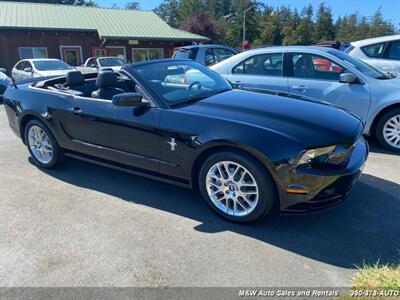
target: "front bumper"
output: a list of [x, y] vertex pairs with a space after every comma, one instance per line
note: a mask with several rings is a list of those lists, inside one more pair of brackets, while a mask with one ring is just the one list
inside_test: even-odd
[[[338, 169], [330, 169], [320, 170], [296, 168], [290, 172], [280, 193], [281, 197], [281, 212], [290, 214], [293, 213], [303, 213], [319, 211], [332, 207], [340, 203], [348, 197], [354, 189], [360, 177], [364, 165], [368, 156], [369, 148], [367, 143], [364, 137], [360, 137], [357, 141], [345, 167]], [[285, 187], [294, 185], [303, 187], [307, 192], [303, 194], [287, 193]]]

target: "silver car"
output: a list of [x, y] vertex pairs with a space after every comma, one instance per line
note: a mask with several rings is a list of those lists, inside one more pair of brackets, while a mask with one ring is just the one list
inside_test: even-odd
[[13, 68], [11, 73], [12, 77], [15, 81], [23, 80], [36, 77], [51, 76], [62, 76], [73, 70], [71, 66], [64, 62], [58, 59], [25, 59], [18, 62]]
[[309, 46], [294, 46], [286, 47], [282, 46], [256, 49], [243, 52], [210, 68], [222, 75], [232, 83], [238, 85], [242, 88], [249, 89], [288, 92], [318, 99], [331, 103], [361, 117], [366, 123], [364, 134], [368, 135], [375, 134], [382, 146], [394, 151], [400, 152], [400, 79], [392, 77], [382, 71], [378, 70], [363, 62], [335, 49]]
[[357, 58], [375, 67], [380, 69], [385, 72], [394, 73], [400, 73], [400, 34], [394, 35], [379, 37], [352, 42], [349, 47], [345, 51], [351, 56]]

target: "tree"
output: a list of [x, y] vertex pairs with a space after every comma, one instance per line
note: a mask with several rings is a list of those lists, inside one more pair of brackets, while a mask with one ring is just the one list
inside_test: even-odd
[[315, 25], [314, 36], [314, 40], [317, 41], [327, 41], [334, 40], [335, 38], [335, 29], [333, 23], [332, 13], [330, 8], [326, 6], [325, 7], [325, 3], [321, 3], [319, 6], [317, 13], [317, 17]]
[[196, 11], [191, 15], [181, 24], [180, 29], [201, 35], [208, 37], [212, 40], [216, 41], [220, 35], [220, 29], [218, 24], [215, 20], [210, 17], [209, 13], [202, 11]]
[[387, 35], [394, 34], [395, 32], [394, 27], [392, 23], [384, 20], [381, 12], [381, 8], [379, 7], [372, 17], [371, 22], [370, 31], [369, 33], [371, 37], [374, 37]]
[[224, 38], [225, 42], [232, 46], [237, 48], [241, 48], [242, 44], [243, 28], [243, 24], [244, 18], [243, 13], [247, 8], [252, 8], [246, 12], [246, 39], [252, 46], [256, 40], [259, 36], [259, 23], [261, 18], [261, 14], [260, 12], [261, 6], [259, 2], [251, 0], [234, 0], [232, 2], [231, 11], [236, 13], [236, 17], [229, 22], [225, 23], [225, 34]]
[[282, 42], [281, 28], [282, 29], [281, 17], [278, 9], [274, 10], [272, 7], [266, 6], [262, 14], [259, 29], [260, 34], [258, 38], [255, 43], [259, 45], [280, 45]]
[[139, 10], [141, 9], [140, 4], [139, 2], [135, 1], [131, 2], [129, 2], [125, 5], [125, 9], [134, 10]]
[[302, 9], [301, 16], [298, 26], [295, 29], [295, 36], [297, 37], [296, 42], [295, 44], [302, 45], [308, 45], [313, 43], [314, 42], [313, 37], [314, 30], [313, 15], [313, 8], [311, 4], [307, 5], [309, 6], [306, 6]]
[[179, 27], [179, 21], [178, 10], [179, 4], [178, 0], [164, 0], [154, 11], [158, 16], [171, 26], [176, 28]]
[[203, 6], [203, 2], [198, 0], [181, 0], [179, 1], [178, 12], [178, 16], [180, 21], [184, 21], [189, 17], [202, 10]]
[[299, 38], [297, 34], [296, 30], [299, 26], [301, 19], [296, 9], [292, 13], [289, 7], [287, 9], [287, 16], [285, 21], [281, 30], [281, 33], [283, 37], [282, 44], [285, 45], [295, 45], [299, 43]]
[[353, 14], [344, 16], [343, 18], [339, 17], [337, 21], [335, 26], [336, 28], [336, 39], [340, 41], [349, 41], [354, 40], [354, 36], [356, 35], [358, 24], [358, 17], [357, 12]]

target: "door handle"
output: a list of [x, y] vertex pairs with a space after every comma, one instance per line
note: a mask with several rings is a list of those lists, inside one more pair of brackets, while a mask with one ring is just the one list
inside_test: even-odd
[[292, 86], [292, 89], [295, 90], [303, 91], [303, 92], [308, 90], [308, 87], [303, 85], [295, 85], [297, 86]]
[[78, 107], [75, 107], [71, 109], [72, 113], [75, 115], [81, 115], [83, 111]]

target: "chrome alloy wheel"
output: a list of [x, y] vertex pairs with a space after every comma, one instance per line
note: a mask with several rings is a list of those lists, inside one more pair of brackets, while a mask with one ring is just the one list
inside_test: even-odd
[[385, 124], [383, 130], [383, 135], [386, 142], [390, 145], [396, 148], [400, 149], [400, 114], [399, 114], [390, 118]]
[[256, 181], [251, 173], [244, 167], [236, 162], [228, 161], [222, 161], [213, 165], [209, 170], [206, 177], [206, 186], [208, 195], [214, 205], [223, 212], [229, 215], [243, 217], [251, 213], [257, 205], [259, 197], [259, 190]]
[[38, 126], [33, 126], [29, 128], [28, 137], [28, 141], [30, 149], [34, 156], [40, 163], [44, 164], [48, 164], [52, 160], [53, 156], [53, 148], [50, 140], [48, 136], [44, 130]]

